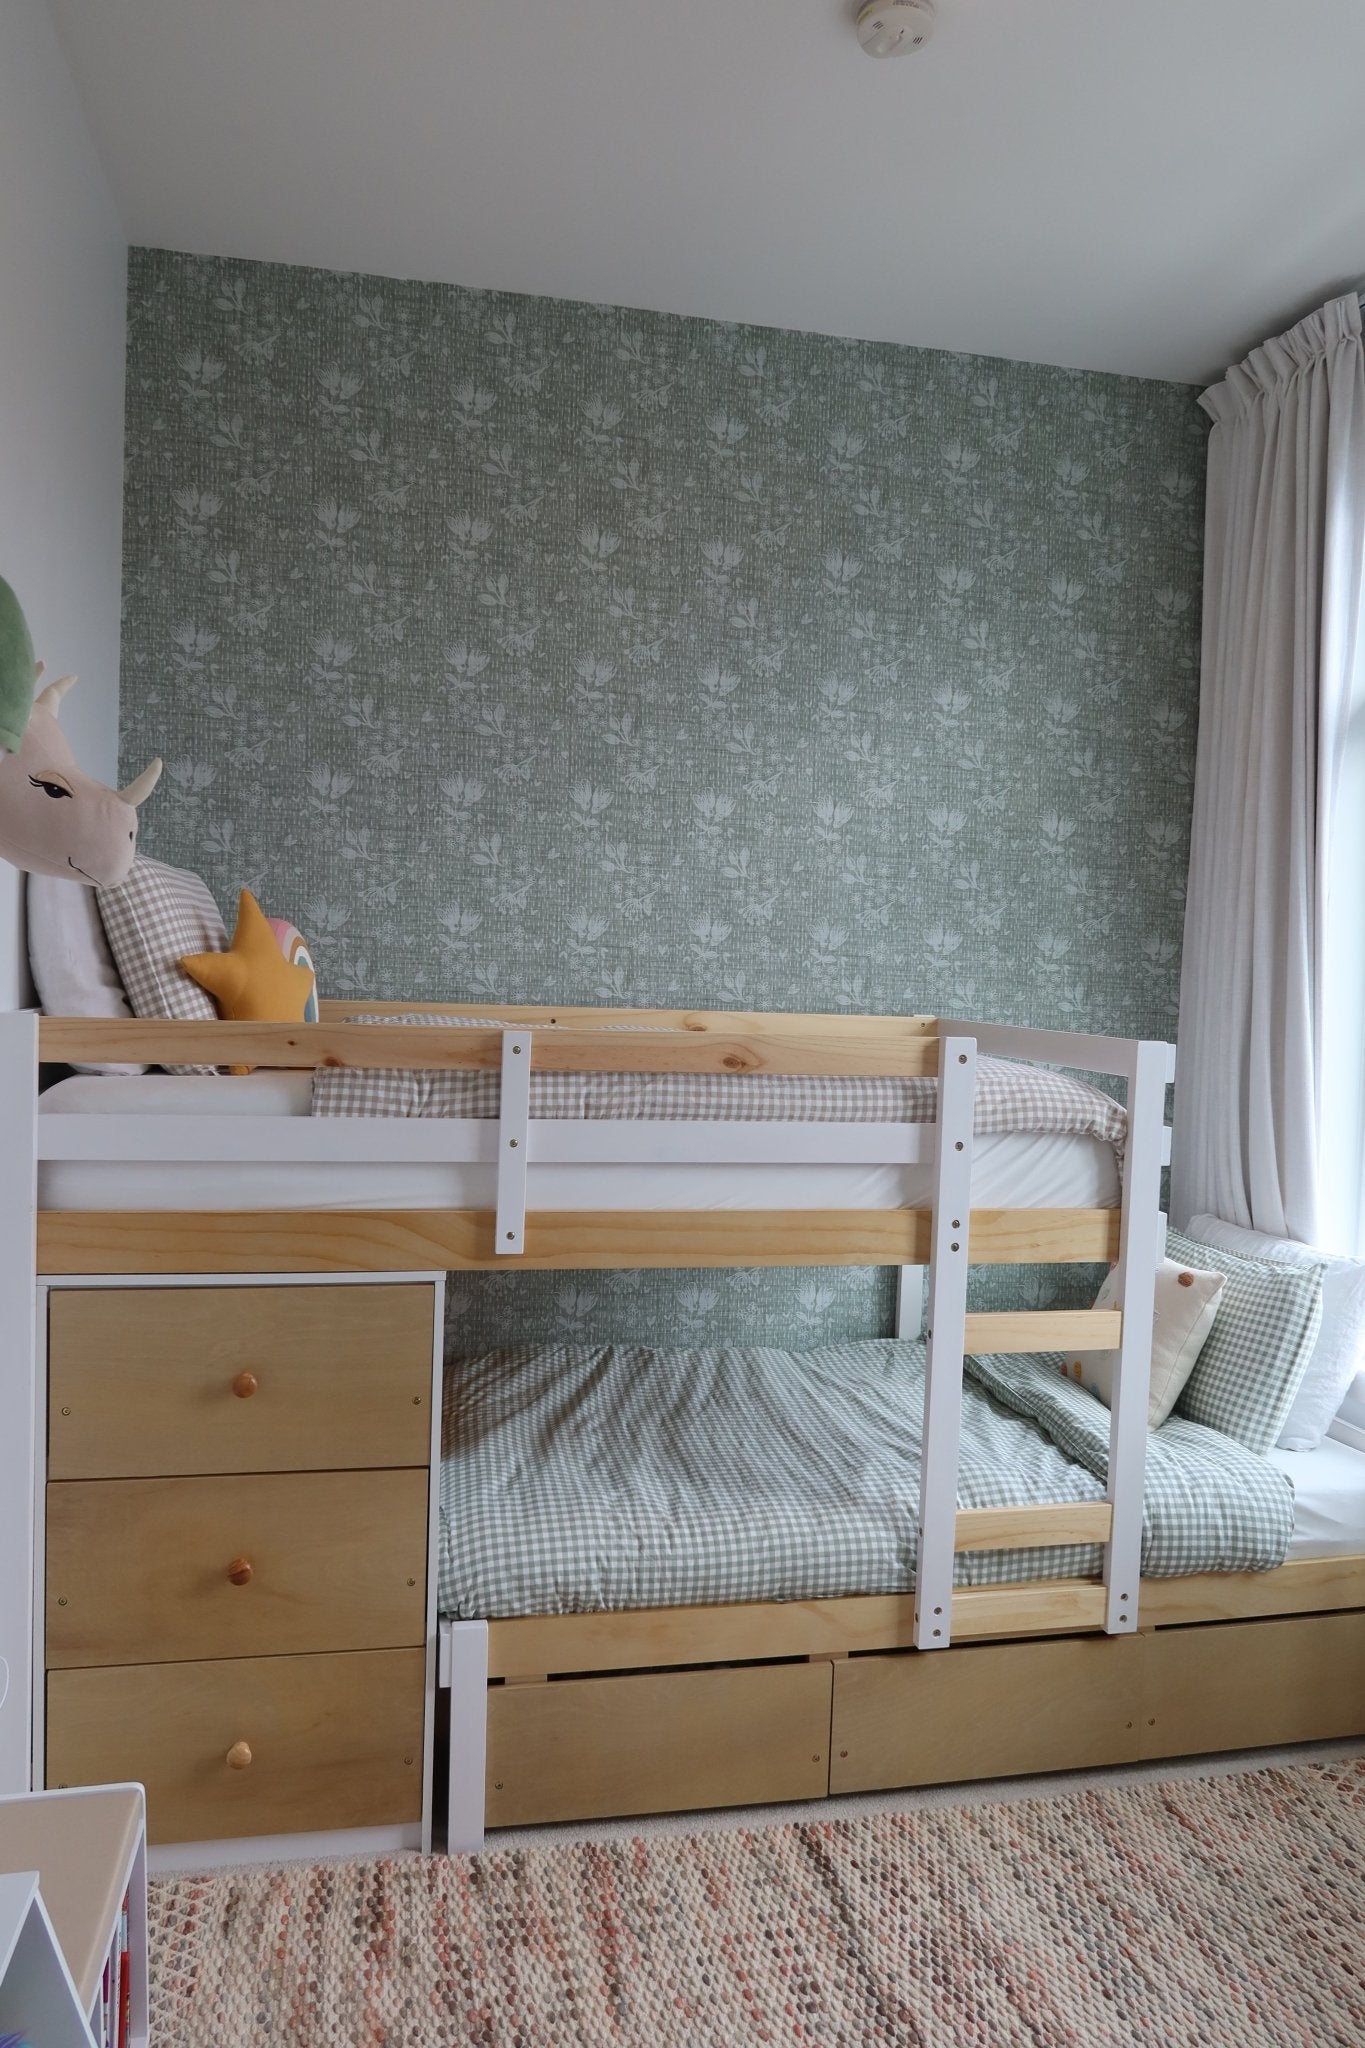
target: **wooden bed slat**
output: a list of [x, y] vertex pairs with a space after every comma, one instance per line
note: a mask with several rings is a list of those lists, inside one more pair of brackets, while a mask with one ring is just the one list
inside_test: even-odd
[[548, 1671], [558, 1674], [828, 1654], [837, 1655], [911, 1642], [913, 1596], [892, 1594], [825, 1601], [774, 1603], [737, 1603], [696, 1608], [667, 1608], [492, 1620], [488, 1632], [489, 1675], [493, 1678]]
[[1142, 1580], [1140, 1623], [1145, 1626], [1163, 1627], [1351, 1608], [1365, 1608], [1365, 1555], [1291, 1560], [1271, 1572], [1220, 1573]]
[[957, 1510], [954, 1548], [957, 1553], [1107, 1542], [1112, 1524], [1112, 1504], [1106, 1500]]
[[[502, 1258], [495, 1253], [493, 1212], [478, 1210], [353, 1210], [127, 1211], [39, 1211], [38, 1274], [42, 1275], [158, 1273], [317, 1273], [379, 1271], [744, 1267], [791, 1265], [924, 1265], [929, 1253], [930, 1213], [920, 1210], [531, 1211], [526, 1218], [526, 1253]], [[1119, 1211], [1103, 1209], [973, 1210], [972, 1263], [1105, 1262], [1117, 1252]]]
[[[40, 1058], [47, 1062], [124, 1061], [163, 1064], [199, 1063], [301, 1070], [329, 1066], [415, 1070], [498, 1071], [502, 1058], [502, 1032], [477, 1028], [333, 1023], [304, 1024], [45, 1018], [40, 1021]], [[830, 1020], [824, 1030], [756, 1027], [747, 1031], [557, 1029], [532, 1032], [532, 1066], [540, 1071], [914, 1077], [937, 1072], [937, 1040], [912, 1031], [886, 1036], [843, 1033], [841, 1020]]]
[[[600, 1671], [784, 1657], [834, 1656], [910, 1647], [913, 1627], [913, 1596], [909, 1593], [855, 1596], [802, 1602], [730, 1604], [492, 1620], [489, 1624], [489, 1676]], [[1365, 1607], [1365, 1556], [1320, 1560], [1294, 1560], [1273, 1571], [1143, 1580], [1139, 1621], [1146, 1628]], [[956, 1590], [953, 1626], [955, 1639], [1012, 1637], [1103, 1626], [1104, 1587], [1080, 1579]], [[1080, 1612], [1081, 1620], [1055, 1620], [1064, 1612]]]
[[[844, 1655], [867, 1649], [910, 1646], [913, 1628], [913, 1596], [906, 1594], [794, 1603], [761, 1602], [699, 1608], [670, 1608], [490, 1621], [489, 1628], [489, 1676], [640, 1668], [796, 1656]], [[1047, 1634], [1100, 1627], [1104, 1615], [1104, 1588], [1095, 1581], [1047, 1580], [998, 1588], [958, 1588], [953, 1599], [954, 1639], [991, 1635]]]

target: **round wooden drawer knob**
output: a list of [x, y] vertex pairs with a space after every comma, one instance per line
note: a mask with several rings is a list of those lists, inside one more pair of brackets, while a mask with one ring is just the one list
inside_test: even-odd
[[231, 1562], [228, 1568], [228, 1577], [232, 1584], [241, 1586], [251, 1582], [253, 1575], [253, 1567], [249, 1559], [239, 1556]]
[[229, 1768], [240, 1771], [249, 1767], [253, 1759], [251, 1748], [246, 1741], [240, 1740], [232, 1745], [226, 1756], [226, 1762]]
[[257, 1377], [249, 1371], [243, 1371], [236, 1376], [232, 1382], [232, 1392], [237, 1398], [246, 1399], [254, 1395], [258, 1389]]

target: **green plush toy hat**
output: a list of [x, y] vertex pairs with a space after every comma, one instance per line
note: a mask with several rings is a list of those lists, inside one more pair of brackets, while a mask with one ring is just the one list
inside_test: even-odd
[[20, 749], [32, 707], [36, 678], [34, 649], [27, 625], [15, 594], [6, 581], [0, 577], [0, 752], [16, 753]]

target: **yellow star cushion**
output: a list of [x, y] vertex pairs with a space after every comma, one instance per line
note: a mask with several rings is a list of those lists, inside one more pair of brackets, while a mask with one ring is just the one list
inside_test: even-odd
[[314, 985], [314, 975], [308, 968], [287, 961], [266, 917], [250, 890], [241, 890], [237, 920], [231, 949], [182, 957], [178, 965], [212, 996], [222, 1017], [226, 1020], [260, 1022], [302, 1022]]

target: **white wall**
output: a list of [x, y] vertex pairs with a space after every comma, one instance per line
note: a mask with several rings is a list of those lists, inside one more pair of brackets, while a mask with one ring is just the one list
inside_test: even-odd
[[[82, 679], [62, 713], [79, 759], [96, 774], [112, 775], [116, 764], [126, 248], [118, 219], [43, 0], [0, 0], [0, 571], [13, 584], [26, 611], [38, 651], [53, 673], [74, 669]], [[0, 1102], [0, 1494], [0, 1696], [8, 1665], [8, 1699], [0, 1698], [0, 1792], [26, 1788], [29, 1768], [33, 1478], [28, 1448], [34, 1441], [32, 1244], [24, 1242], [23, 1159], [32, 1152], [23, 1087]], [[19, 874], [0, 860], [0, 1013], [28, 999]], [[29, 1020], [0, 1016], [0, 1051], [15, 1046], [8, 1067], [19, 1071], [18, 1046]]]
[[[50, 675], [74, 670], [82, 680], [62, 710], [81, 765], [106, 778], [116, 774], [126, 241], [44, 0], [3, 0], [0, 10], [0, 490], [0, 572], [15, 587]], [[0, 1010], [26, 999], [19, 876], [0, 861]]]

